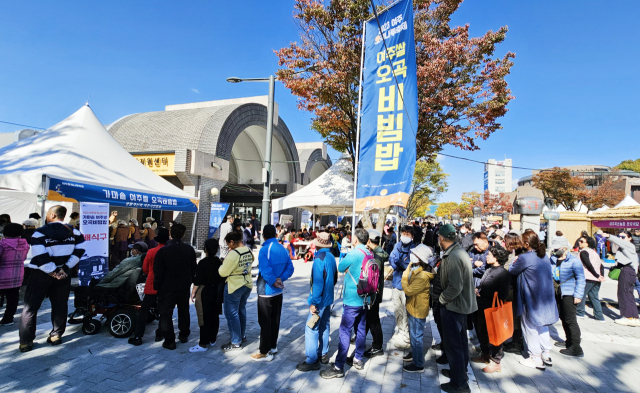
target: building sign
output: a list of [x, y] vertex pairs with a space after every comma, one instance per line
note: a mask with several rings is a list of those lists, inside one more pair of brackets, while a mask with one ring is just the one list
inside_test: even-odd
[[84, 237], [84, 241], [83, 246], [85, 253], [79, 261], [79, 269], [78, 273], [79, 285], [84, 286], [88, 286], [92, 278], [100, 279], [106, 275], [108, 271], [109, 237], [109, 204], [105, 203], [88, 203], [82, 202], [80, 205], [80, 231]]
[[175, 176], [174, 166], [175, 162], [175, 153], [162, 153], [160, 154], [134, 154], [133, 156], [142, 164], [150, 170], [158, 175], [163, 176]]
[[487, 170], [485, 170], [484, 175], [484, 191], [490, 190], [489, 189], [489, 175]]
[[363, 86], [356, 210], [361, 211], [395, 205], [406, 206], [410, 195], [416, 160], [416, 134], [418, 127], [418, 103], [413, 15], [413, 5], [411, 0], [401, 0], [379, 16], [380, 28], [375, 18], [366, 23], [364, 68], [362, 84]]
[[630, 229], [640, 229], [640, 220], [594, 220], [591, 225], [601, 228], [609, 228]]

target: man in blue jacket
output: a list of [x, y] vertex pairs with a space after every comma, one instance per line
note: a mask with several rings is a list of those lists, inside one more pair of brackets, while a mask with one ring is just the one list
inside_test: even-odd
[[306, 360], [297, 365], [297, 369], [303, 372], [321, 369], [320, 362], [326, 365], [329, 361], [328, 353], [329, 349], [330, 324], [331, 306], [334, 300], [334, 289], [338, 276], [336, 260], [330, 251], [332, 243], [329, 232], [319, 232], [313, 242], [317, 250], [313, 262], [311, 278], [311, 292], [308, 298], [309, 312], [305, 329], [305, 344]]
[[390, 266], [394, 269], [393, 276], [392, 302], [394, 309], [397, 331], [390, 341], [397, 348], [402, 349], [410, 347], [410, 339], [406, 309], [406, 298], [401, 283], [403, 273], [407, 268], [410, 262], [410, 251], [417, 246], [413, 242], [413, 227], [406, 225], [401, 230], [400, 241], [396, 243], [389, 257]]
[[265, 240], [259, 253], [259, 274], [256, 285], [258, 296], [258, 321], [261, 328], [259, 351], [251, 356], [254, 361], [271, 361], [277, 352], [277, 343], [283, 299], [282, 292], [284, 288], [283, 282], [292, 276], [294, 268], [288, 252], [277, 240], [275, 227], [269, 224], [264, 227], [262, 233]]
[[[373, 255], [366, 245], [369, 239], [368, 232], [361, 228], [355, 230], [352, 242], [354, 249], [345, 256], [339, 264], [338, 271], [345, 274], [344, 283], [343, 310], [339, 333], [339, 344], [335, 364], [331, 364], [328, 369], [321, 371], [320, 376], [327, 379], [344, 377], [344, 364], [349, 364], [361, 371], [364, 366], [363, 356], [365, 351], [366, 331], [366, 310], [364, 306], [364, 299], [357, 293], [357, 283], [361, 274], [362, 264], [366, 254], [373, 259]], [[347, 359], [352, 329], [356, 331], [355, 352], [353, 358]]]

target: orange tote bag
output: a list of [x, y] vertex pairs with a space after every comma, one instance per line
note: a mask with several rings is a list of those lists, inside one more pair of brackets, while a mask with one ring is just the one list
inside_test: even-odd
[[504, 303], [498, 299], [498, 293], [495, 291], [493, 301], [493, 307], [484, 310], [489, 339], [489, 341], [492, 345], [497, 346], [501, 344], [508, 339], [512, 337], [514, 331], [513, 320], [512, 303], [510, 302]]

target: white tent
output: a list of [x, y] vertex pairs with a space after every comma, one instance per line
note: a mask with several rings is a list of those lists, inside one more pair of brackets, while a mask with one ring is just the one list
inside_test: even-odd
[[640, 204], [628, 195], [620, 202], [620, 203], [615, 206], [615, 208], [624, 207], [639, 206]]
[[340, 159], [319, 177], [315, 180], [300, 190], [281, 198], [272, 201], [272, 211], [279, 211], [292, 208], [301, 208], [314, 212], [314, 214], [325, 214], [338, 215], [351, 214], [353, 206], [353, 183], [352, 176], [347, 173], [351, 168], [350, 161], [343, 155]]
[[602, 212], [610, 209], [607, 205], [603, 205], [603, 206], [593, 211], [594, 212]]
[[82, 201], [91, 202], [106, 202], [112, 205], [164, 210], [197, 211], [197, 199], [153, 173], [127, 152], [108, 132], [96, 117], [90, 107], [86, 105], [64, 120], [42, 133], [4, 147], [0, 151], [0, 197], [20, 199], [29, 203], [38, 202], [36, 198], [70, 202]]

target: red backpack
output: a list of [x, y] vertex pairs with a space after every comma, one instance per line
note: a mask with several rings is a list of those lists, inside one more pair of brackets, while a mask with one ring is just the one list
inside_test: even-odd
[[358, 282], [354, 278], [349, 271], [350, 277], [356, 286], [358, 295], [365, 298], [365, 303], [367, 297], [373, 296], [377, 295], [379, 282], [380, 270], [378, 265], [372, 252], [367, 250], [358, 249], [365, 255], [362, 262], [361, 271]]

